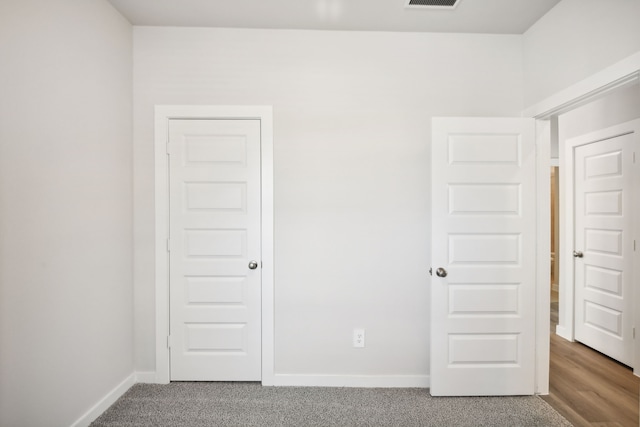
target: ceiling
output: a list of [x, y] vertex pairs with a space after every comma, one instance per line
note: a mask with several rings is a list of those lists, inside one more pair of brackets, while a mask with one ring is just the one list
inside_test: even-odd
[[171, 26], [289, 29], [384, 31], [415, 32], [446, 32], [469, 33], [521, 34], [561, 0], [460, 0], [454, 10], [415, 8], [405, 8], [405, 0], [109, 0], [132, 24], [143, 26]]

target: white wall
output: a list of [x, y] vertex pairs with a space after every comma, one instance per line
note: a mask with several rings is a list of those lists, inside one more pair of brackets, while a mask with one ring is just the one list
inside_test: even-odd
[[640, 51], [640, 26], [638, 22], [640, 15], [640, 0], [563, 0], [529, 29], [523, 36], [524, 56], [524, 98], [526, 106], [531, 106], [567, 87], [635, 53]]
[[640, 85], [634, 83], [634, 85], [616, 90], [602, 98], [563, 114], [558, 117], [559, 131], [559, 139], [562, 145], [566, 139], [582, 135], [594, 131], [626, 122], [640, 117]]
[[[632, 86], [617, 89], [605, 97], [596, 100], [559, 116], [553, 116], [551, 120], [553, 125], [551, 145], [551, 159], [558, 159], [560, 141], [596, 130], [631, 120], [640, 116], [640, 86], [636, 84]], [[558, 122], [562, 118], [563, 125], [560, 130]]]
[[[321, 375], [392, 375], [427, 376], [429, 347], [430, 171], [430, 120], [432, 116], [517, 116], [522, 108], [521, 38], [517, 36], [165, 28], [135, 27], [134, 32], [135, 253], [136, 369], [149, 372], [155, 369], [154, 304], [153, 107], [157, 104], [265, 104], [274, 106], [275, 199], [275, 296], [276, 374]], [[366, 328], [366, 349], [352, 349], [352, 328]]]
[[132, 301], [132, 110], [132, 51], [131, 26], [104, 0], [4, 0], [0, 2], [0, 200], [0, 426], [69, 426], [133, 372]]

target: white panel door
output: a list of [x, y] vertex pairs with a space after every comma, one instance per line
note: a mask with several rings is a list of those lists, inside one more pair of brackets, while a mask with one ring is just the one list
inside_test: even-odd
[[260, 120], [218, 120], [169, 120], [170, 217], [170, 380], [235, 381], [249, 381], [261, 379], [260, 171]]
[[574, 195], [575, 209], [574, 213], [575, 311], [575, 339], [629, 366], [633, 365], [633, 300], [632, 296], [633, 250], [633, 217], [632, 213], [633, 195], [633, 143], [637, 133], [636, 122], [606, 130], [598, 131], [572, 139], [569, 143], [574, 146]]
[[535, 354], [536, 164], [533, 120], [514, 118], [435, 118], [433, 122], [432, 157], [432, 257], [433, 275], [431, 279], [431, 394], [435, 396], [468, 395], [530, 395], [534, 393]]

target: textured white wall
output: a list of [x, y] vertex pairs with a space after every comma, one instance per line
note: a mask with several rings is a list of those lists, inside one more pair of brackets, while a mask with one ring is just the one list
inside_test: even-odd
[[[522, 109], [522, 48], [519, 36], [164, 28], [136, 27], [134, 33], [135, 254], [136, 366], [141, 371], [154, 370], [154, 304], [153, 109], [155, 104], [265, 104], [274, 106], [275, 206], [275, 323], [276, 374], [379, 375], [428, 375], [429, 343], [430, 173], [430, 120], [432, 116], [516, 116]], [[352, 328], [366, 328], [366, 349], [352, 349]]]
[[133, 372], [132, 301], [132, 110], [132, 27], [104, 0], [4, 0], [0, 2], [0, 246], [0, 426], [69, 426]]
[[524, 56], [524, 100], [527, 107], [531, 106], [567, 87], [635, 53], [640, 51], [640, 26], [638, 22], [640, 15], [640, 0], [563, 0], [529, 29], [523, 36]]

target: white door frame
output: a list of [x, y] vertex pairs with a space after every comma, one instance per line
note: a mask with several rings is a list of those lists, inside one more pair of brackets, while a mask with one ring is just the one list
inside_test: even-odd
[[[538, 208], [542, 211], [549, 203], [549, 152], [551, 137], [550, 120], [552, 116], [563, 113], [596, 99], [619, 88], [636, 84], [640, 79], [640, 51], [553, 95], [523, 111], [523, 117], [534, 117], [537, 122], [537, 140], [541, 144], [538, 148], [539, 155], [543, 155], [543, 151], [547, 151], [547, 159], [538, 158], [538, 188], [537, 192]], [[549, 292], [548, 285], [549, 269], [550, 221], [546, 219], [547, 215], [538, 215], [539, 224], [537, 240], [538, 244], [538, 267], [537, 274], [540, 279], [538, 285], [536, 309], [537, 321], [536, 344], [536, 375], [537, 379], [536, 394], [549, 394]], [[573, 260], [560, 255], [561, 271], [558, 281], [561, 287], [568, 283], [566, 275], [568, 270], [572, 270]], [[567, 228], [564, 204], [560, 206], [560, 220], [561, 227]], [[560, 239], [560, 254], [567, 253], [568, 247], [562, 233]], [[635, 345], [636, 364], [640, 364], [640, 340], [636, 340]], [[640, 298], [636, 298], [635, 312], [640, 312]], [[640, 319], [634, 321], [634, 327], [640, 330]], [[547, 201], [543, 200], [546, 195]], [[567, 261], [571, 263], [568, 267]]]
[[536, 120], [536, 195], [536, 206], [538, 214], [536, 216], [536, 292], [535, 347], [535, 393], [545, 395], [549, 393], [550, 335], [550, 294], [549, 289], [550, 267], [550, 245], [551, 237], [549, 232], [551, 225], [550, 215], [540, 214], [546, 212], [550, 212], [550, 186], [549, 181], [551, 128], [549, 121]]
[[169, 123], [170, 119], [260, 119], [261, 147], [261, 190], [262, 302], [261, 307], [262, 329], [262, 385], [273, 385], [274, 379], [274, 231], [273, 186], [273, 141], [272, 106], [195, 106], [165, 105], [155, 107], [155, 270], [156, 348], [156, 383], [167, 384], [170, 380], [170, 365], [168, 344], [169, 326], [169, 260], [167, 246], [169, 223], [169, 172], [167, 150]]

